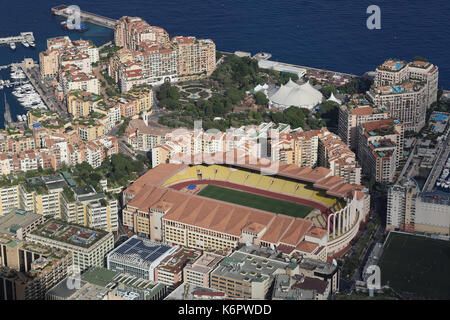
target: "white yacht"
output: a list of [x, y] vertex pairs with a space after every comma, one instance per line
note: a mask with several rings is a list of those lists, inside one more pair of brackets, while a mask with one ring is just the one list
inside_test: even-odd
[[17, 49], [16, 48], [16, 44], [13, 42], [11, 43], [10, 44], [10, 48], [13, 50]]
[[31, 45], [25, 40], [24, 40], [21, 42], [23, 46], [28, 47]]

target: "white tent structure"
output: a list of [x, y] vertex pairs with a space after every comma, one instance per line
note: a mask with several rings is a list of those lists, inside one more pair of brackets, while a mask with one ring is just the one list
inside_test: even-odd
[[260, 91], [262, 91], [266, 96], [267, 98], [268, 96], [268, 91], [269, 87], [268, 84], [260, 85], [259, 84], [253, 89], [254, 93], [256, 93]]
[[311, 110], [316, 106], [323, 101], [323, 96], [321, 92], [313, 87], [309, 82], [299, 85], [291, 80], [285, 85], [282, 85], [278, 90], [269, 97], [269, 105], [277, 108], [284, 109], [294, 106]]
[[342, 103], [342, 102], [334, 96], [333, 92], [330, 97], [327, 101], [332, 101], [338, 103], [340, 106]]

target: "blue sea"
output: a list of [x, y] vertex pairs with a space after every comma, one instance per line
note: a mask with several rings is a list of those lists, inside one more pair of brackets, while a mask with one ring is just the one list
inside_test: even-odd
[[[416, 56], [426, 57], [440, 68], [440, 87], [450, 89], [450, 36], [450, 0], [390, 0], [270, 0], [193, 0], [189, 1], [175, 0], [127, 0], [75, 0], [64, 4], [74, 4], [85, 10], [116, 19], [124, 15], [144, 17], [150, 24], [163, 27], [172, 35], [191, 35], [213, 39], [219, 50], [234, 52], [238, 50], [256, 53], [262, 51], [271, 53], [274, 60], [343, 72], [361, 74], [373, 69], [387, 58], [397, 58], [409, 60]], [[19, 43], [15, 52], [6, 46], [0, 46], [0, 65], [21, 61], [26, 57], [32, 57], [37, 60], [39, 51], [45, 50], [47, 38], [62, 35], [69, 35], [74, 39], [81, 38], [93, 40], [98, 45], [111, 40], [113, 35], [111, 30], [91, 25], [89, 31], [81, 35], [64, 31], [59, 26], [60, 19], [53, 17], [50, 13], [51, 7], [65, 3], [51, 0], [17, 1], [0, 0], [0, 37], [16, 35], [25, 31], [33, 31], [36, 39], [36, 49], [25, 48]], [[369, 16], [366, 12], [368, 5], [378, 5], [381, 10], [381, 30], [368, 30], [365, 22]], [[8, 95], [13, 115], [26, 112], [15, 102], [13, 96]], [[3, 95], [0, 91], [0, 126], [3, 126]], [[9, 73], [0, 72], [0, 76], [4, 79]]]

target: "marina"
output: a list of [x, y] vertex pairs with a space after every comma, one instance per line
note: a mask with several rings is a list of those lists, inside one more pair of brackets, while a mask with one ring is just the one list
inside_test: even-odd
[[11, 50], [15, 50], [16, 48], [16, 43], [21, 43], [26, 47], [30, 47], [34, 48], [35, 46], [35, 42], [34, 44], [35, 39], [33, 33], [34, 32], [21, 32], [19, 36], [15, 36], [0, 38], [0, 45], [4, 44], [10, 46]]

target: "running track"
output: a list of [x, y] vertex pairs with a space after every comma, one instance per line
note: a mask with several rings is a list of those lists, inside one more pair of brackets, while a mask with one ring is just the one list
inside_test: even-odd
[[320, 210], [323, 214], [327, 214], [329, 212], [329, 208], [325, 206], [314, 201], [291, 196], [283, 194], [255, 188], [247, 186], [237, 184], [229, 182], [213, 180], [192, 180], [175, 184], [169, 187], [176, 190], [180, 190], [190, 185], [207, 184], [216, 185], [228, 188], [242, 191], [259, 195], [263, 196], [295, 203], [314, 208]]

